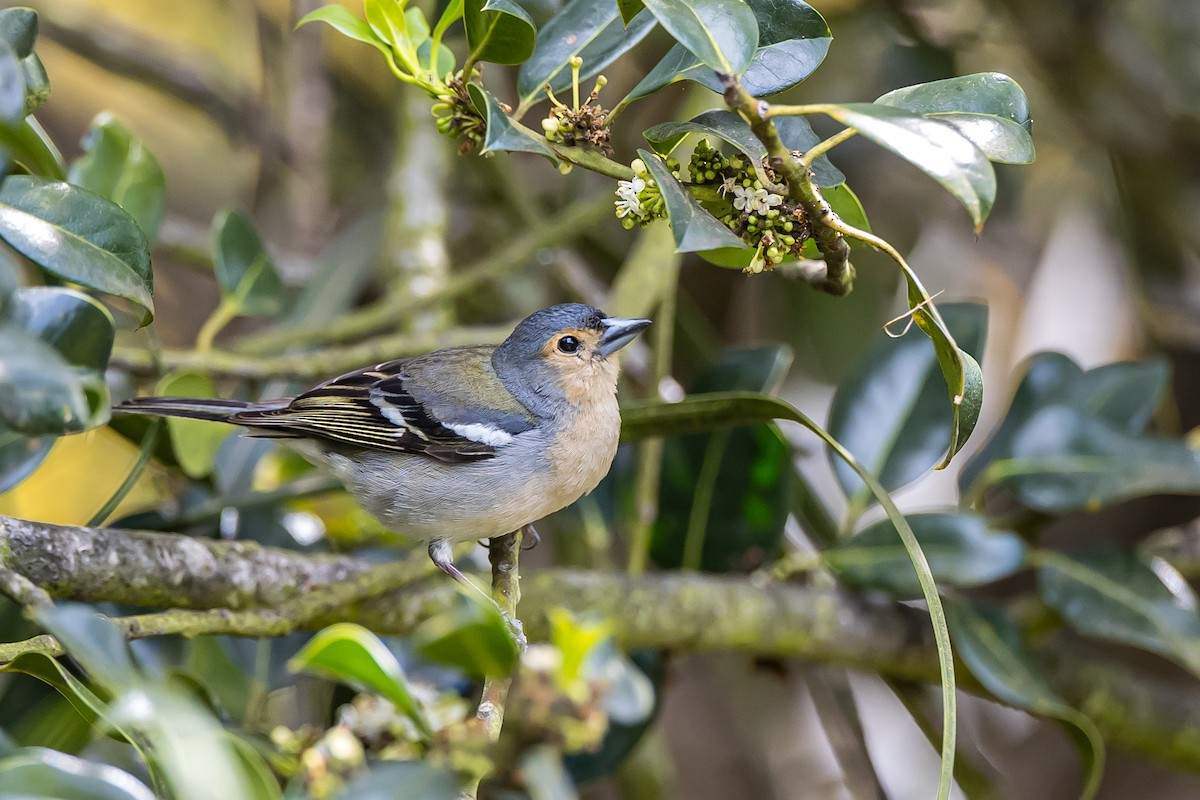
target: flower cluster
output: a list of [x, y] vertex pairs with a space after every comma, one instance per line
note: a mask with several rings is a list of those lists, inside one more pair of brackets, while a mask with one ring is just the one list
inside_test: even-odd
[[[616, 192], [617, 199], [614, 203], [616, 214], [625, 229], [630, 229], [639, 224], [643, 226], [658, 218], [665, 218], [666, 214], [664, 202], [658, 185], [650, 175], [641, 159], [635, 159], [632, 165], [635, 174], [632, 179], [618, 181]], [[673, 173], [678, 173], [679, 163], [673, 159], [668, 159], [667, 164]]]
[[[702, 139], [697, 144], [687, 165], [691, 186], [715, 188], [716, 199], [700, 193], [703, 203], [725, 225], [755, 250], [747, 272], [759, 272], [781, 263], [788, 257], [803, 258], [804, 242], [812, 234], [806, 215], [801, 206], [782, 195], [771, 191], [763, 183], [763, 177], [776, 186], [781, 179], [764, 163], [756, 167], [742, 154], [726, 156]], [[648, 213], [646, 195], [652, 183], [646, 176], [639, 160], [633, 165], [638, 177], [618, 183], [616, 212], [625, 228], [631, 228], [638, 223], [645, 224], [663, 213]], [[679, 173], [677, 161], [669, 160], [673, 172]]]
[[577, 103], [575, 107], [569, 107], [559, 101], [547, 87], [547, 93], [552, 101], [547, 117], [541, 123], [546, 137], [549, 141], [571, 146], [582, 144], [592, 145], [607, 155], [611, 155], [613, 151], [610, 143], [610, 131], [605, 121], [609, 112], [596, 102], [600, 91], [606, 84], [606, 78], [602, 75], [597, 78], [594, 88], [581, 104]]

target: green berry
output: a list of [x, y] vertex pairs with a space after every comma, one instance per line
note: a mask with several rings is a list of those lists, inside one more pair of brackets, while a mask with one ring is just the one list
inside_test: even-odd
[[785, 232], [791, 232], [794, 226], [792, 222], [789, 220], [784, 222], [782, 227]]

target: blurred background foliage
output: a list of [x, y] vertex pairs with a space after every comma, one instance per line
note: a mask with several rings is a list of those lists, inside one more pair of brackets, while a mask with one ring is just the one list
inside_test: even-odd
[[[960, 345], [982, 362], [988, 384], [978, 432], [948, 471], [929, 473], [950, 440], [944, 384], [925, 339], [888, 337], [879, 328], [906, 307], [895, 269], [879, 252], [855, 248], [856, 289], [840, 299], [777, 275], [749, 276], [676, 255], [665, 224], [628, 234], [611, 214], [613, 180], [577, 168], [565, 177], [537, 155], [464, 156], [434, 128], [427, 96], [398, 82], [370, 48], [297, 20], [320, 3], [60, 0], [39, 4], [38, 51], [54, 90], [37, 117], [71, 164], [132, 132], [161, 167], [166, 206], [133, 214], [153, 240], [155, 324], [119, 327], [108, 379], [114, 393], [281, 394], [322, 377], [327, 360], [285, 353], [284, 333], [359, 345], [339, 357], [367, 362], [449, 343], [494, 339], [526, 311], [567, 298], [597, 303], [613, 314], [653, 314], [669, 303], [677, 324], [626, 358], [625, 399], [733, 390], [774, 393], [821, 421], [897, 494], [942, 586], [968, 693], [961, 696], [959, 788], [967, 798], [1075, 797], [1116, 729], [1098, 797], [1196, 795], [1200, 623], [1191, 582], [1200, 571], [1200, 470], [1192, 447], [1200, 420], [1200, 63], [1200, 6], [1188, 0], [1074, 3], [1021, 0], [834, 0], [816, 5], [836, 37], [822, 67], [776, 102], [868, 101], [897, 87], [992, 70], [1012, 76], [1028, 94], [1039, 158], [1030, 167], [997, 167], [997, 204], [979, 237], [959, 204], [929, 178], [859, 136], [832, 153], [878, 232], [904, 253], [938, 300]], [[278, 774], [314, 791], [371, 758], [437, 753], [438, 734], [463, 719], [474, 664], [510, 665], [493, 623], [467, 609], [403, 642], [343, 628], [333, 643], [340, 686], [287, 672], [286, 664], [323, 671], [309, 633], [259, 641], [209, 637], [124, 643], [97, 619], [69, 606], [39, 624], [62, 639], [74, 663], [27, 655], [0, 679], [1, 796], [25, 774], [49, 796], [144, 797], [144, 786], [189, 798], [183, 752], [197, 764], [233, 764], [221, 796], [273, 797]], [[591, 621], [558, 621], [555, 657], [522, 665], [505, 782], [564, 792], [557, 752], [595, 745], [611, 723], [600, 750], [569, 756], [566, 767], [588, 797], [930, 798], [937, 783], [936, 691], [883, 675], [791, 660], [644, 650], [622, 657]], [[600, 490], [541, 526], [543, 545], [526, 555], [527, 570], [567, 565], [607, 572], [648, 553], [650, 566], [839, 585], [883, 604], [921, 596], [894, 530], [850, 474], [834, 466], [804, 432], [767, 423], [665, 439], [658, 491], [629, 446]], [[101, 522], [319, 551], [377, 552], [396, 542], [300, 460], [210, 426], [172, 420], [163, 433], [130, 420], [38, 444], [32, 475], [0, 495], [0, 514], [66, 524]], [[650, 125], [723, 106], [719, 96], [684, 81], [624, 110], [611, 146], [628, 163]], [[1158, 728], [1071, 687], [1097, 678], [1071, 667], [1089, 660], [1179, 712]], [[658, 28], [606, 71], [604, 97], [620, 98], [655, 65], [672, 40]], [[401, 759], [346, 796], [385, 797], [400, 784], [455, 796], [443, 772]], [[202, 755], [172, 734], [217, 726], [235, 733]], [[517, 96], [516, 69], [487, 65], [488, 88], [503, 100]], [[0, 639], [14, 641], [37, 631], [5, 604]], [[586, 681], [553, 659], [597, 649]], [[115, 510], [103, 508], [140, 458], [149, 464]], [[47, 787], [48, 775], [84, 775], [82, 795]], [[185, 355], [208, 345], [232, 357], [218, 369]], [[338, 327], [353, 307], [377, 310], [361, 331]], [[554, 0], [521, 3], [539, 26], [557, 11]], [[160, 751], [172, 784], [138, 758], [138, 748]], [[449, 767], [479, 769], [468, 753], [452, 750]], [[548, 696], [572, 698], [547, 724]], [[26, 285], [36, 272], [9, 256]], [[665, 348], [669, 378], [653, 380]], [[239, 297], [217, 325], [211, 313]], [[815, 118], [820, 135], [839, 128]]]

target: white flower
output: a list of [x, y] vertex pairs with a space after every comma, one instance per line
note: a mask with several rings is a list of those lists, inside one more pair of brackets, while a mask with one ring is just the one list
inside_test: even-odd
[[737, 177], [731, 176], [723, 179], [719, 190], [722, 196], [724, 196], [731, 192], [736, 190], [738, 184]]
[[780, 205], [783, 201], [783, 197], [780, 195], [766, 192], [763, 188], [755, 191], [755, 198], [756, 210], [763, 215], [773, 207]]
[[629, 181], [622, 180], [618, 182], [618, 187], [616, 191], [618, 199], [615, 203], [617, 218], [623, 218], [632, 215], [642, 218], [646, 215], [641, 206], [639, 195], [645, 188], [646, 184], [642, 178], [635, 177]]
[[738, 186], [731, 188], [734, 195], [733, 207], [741, 212], [743, 210], [748, 212], [753, 210], [753, 202], [754, 190], [746, 187]]

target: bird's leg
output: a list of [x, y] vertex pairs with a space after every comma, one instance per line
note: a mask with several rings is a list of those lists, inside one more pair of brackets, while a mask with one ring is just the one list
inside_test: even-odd
[[515, 641], [523, 651], [527, 642], [521, 624], [514, 614], [509, 613], [495, 598], [456, 567], [453, 562], [453, 550], [448, 540], [443, 538], [436, 538], [429, 541], [428, 550], [430, 558], [437, 568], [451, 577], [462, 586], [476, 592], [499, 611]]
[[532, 524], [524, 526], [521, 547], [521, 551], [526, 551], [531, 550], [540, 543], [540, 536]]
[[493, 605], [499, 606], [491, 595], [468, 577], [453, 564], [453, 550], [448, 540], [443, 538], [436, 538], [429, 541], [428, 551], [430, 558], [437, 568], [451, 577], [462, 586], [476, 592]]

